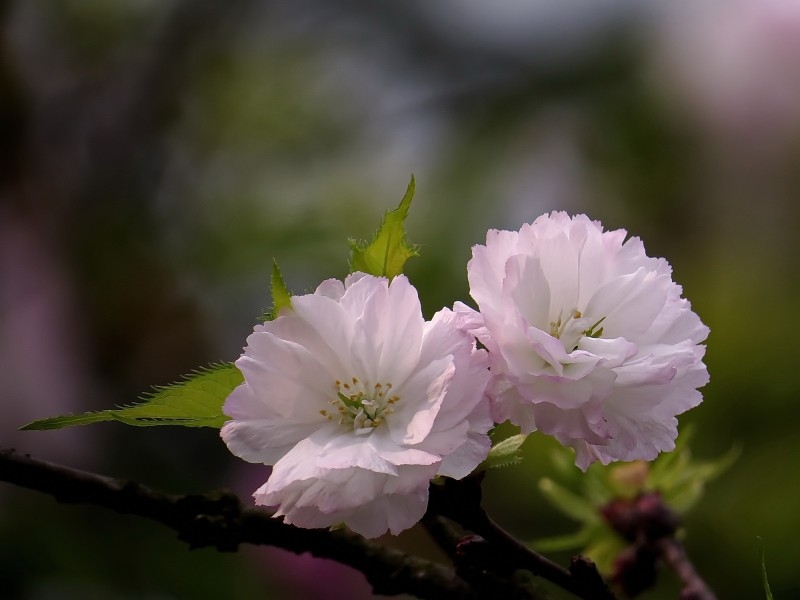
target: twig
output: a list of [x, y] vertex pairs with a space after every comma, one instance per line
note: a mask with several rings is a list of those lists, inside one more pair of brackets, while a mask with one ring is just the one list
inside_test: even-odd
[[613, 594], [597, 571], [596, 566], [587, 559], [579, 557], [574, 559], [569, 570], [564, 568], [522, 544], [491, 519], [481, 507], [481, 473], [459, 481], [449, 480], [443, 485], [431, 487], [431, 497], [428, 512], [445, 516], [478, 535], [487, 544], [489, 549], [480, 551], [481, 556], [493, 555], [503, 562], [507, 570], [524, 569], [555, 584], [585, 600], [615, 600]]
[[505, 598], [517, 600], [544, 600], [548, 597], [541, 591], [537, 589], [530, 577], [520, 576], [520, 572], [493, 549], [482, 537], [475, 535], [466, 535], [463, 528], [446, 518], [428, 511], [421, 522], [434, 540], [456, 565], [456, 572], [463, 580], [467, 581], [481, 598]]
[[676, 573], [683, 585], [680, 596], [680, 600], [716, 600], [716, 596], [699, 575], [690, 560], [681, 542], [674, 537], [664, 537], [657, 542], [657, 547], [664, 562]]
[[137, 515], [162, 523], [178, 532], [178, 537], [192, 548], [213, 547], [223, 551], [235, 551], [241, 543], [276, 546], [296, 553], [309, 552], [315, 556], [332, 559], [355, 568], [364, 574], [376, 593], [386, 595], [409, 593], [422, 598], [472, 599], [477, 597], [466, 582], [459, 578], [453, 569], [382, 546], [345, 530], [336, 531], [301, 529], [279, 522], [261, 510], [243, 507], [237, 496], [230, 492], [222, 490], [200, 495], [173, 495], [154, 490], [135, 482], [112, 478], [33, 459], [8, 449], [0, 449], [0, 480], [47, 494], [64, 503], [87, 503], [105, 507], [120, 513]]
[[716, 596], [699, 575], [688, 557], [682, 544], [676, 537], [680, 522], [678, 515], [667, 506], [658, 492], [648, 492], [631, 499], [615, 499], [604, 507], [601, 512], [611, 527], [632, 544], [616, 558], [613, 579], [632, 597], [653, 586], [657, 575], [656, 565], [660, 560], [678, 576], [683, 586], [678, 600], [716, 600]]

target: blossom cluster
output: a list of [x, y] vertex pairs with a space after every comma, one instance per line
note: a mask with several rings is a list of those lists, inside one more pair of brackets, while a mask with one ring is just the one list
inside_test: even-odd
[[523, 226], [518, 232], [489, 230], [485, 245], [475, 246], [467, 268], [471, 294], [479, 310], [460, 304], [438, 311], [429, 322], [424, 319], [416, 290], [402, 274], [390, 280], [361, 273], [323, 282], [312, 294], [295, 296], [275, 319], [256, 326], [236, 364], [245, 378], [225, 402], [224, 412], [229, 418], [220, 435], [234, 454], [248, 461], [273, 466], [267, 482], [253, 494], [257, 504], [277, 507], [276, 515], [300, 527], [325, 527], [342, 524], [367, 537], [399, 532], [419, 522], [427, 507], [429, 481], [437, 475], [461, 479], [476, 469], [490, 451], [489, 429], [506, 419], [526, 433], [539, 430], [576, 449], [576, 464], [584, 469], [596, 461], [651, 459], [674, 447], [678, 415], [702, 401], [697, 388], [708, 382], [701, 343], [709, 333], [673, 281], [667, 261], [648, 257], [639, 238], [627, 239], [625, 230], [607, 231], [586, 217], [552, 213]]

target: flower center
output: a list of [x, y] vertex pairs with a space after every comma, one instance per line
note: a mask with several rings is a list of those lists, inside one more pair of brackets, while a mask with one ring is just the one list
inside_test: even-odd
[[586, 318], [580, 310], [574, 308], [568, 312], [566, 318], [563, 318], [561, 312], [556, 320], [550, 322], [550, 335], [562, 341], [566, 349], [570, 352], [574, 351], [577, 347], [579, 342], [582, 337], [598, 338], [602, 336], [603, 332], [602, 322], [607, 318], [604, 316], [592, 323], [590, 319]]
[[372, 386], [364, 384], [355, 376], [349, 382], [335, 381], [336, 397], [329, 402], [336, 409], [335, 412], [321, 409], [320, 414], [331, 421], [338, 417], [338, 423], [348, 428], [352, 427], [354, 432], [359, 435], [367, 434], [384, 422], [386, 417], [393, 412], [392, 405], [400, 400], [399, 396], [391, 394], [392, 383], [377, 383]]

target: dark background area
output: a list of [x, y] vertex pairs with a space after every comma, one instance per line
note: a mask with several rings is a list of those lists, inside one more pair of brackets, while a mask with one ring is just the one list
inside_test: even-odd
[[[623, 0], [596, 2], [441, 0], [437, 2], [148, 0], [0, 1], [0, 443], [51, 460], [181, 493], [228, 486], [246, 498], [265, 478], [264, 470], [231, 457], [213, 430], [136, 429], [113, 423], [52, 432], [18, 432], [29, 420], [132, 402], [152, 385], [170, 383], [200, 364], [236, 358], [256, 318], [269, 306], [268, 279], [273, 256], [297, 294], [347, 272], [347, 237], [370, 237], [385, 210], [397, 205], [412, 172], [418, 187], [407, 228], [423, 254], [406, 267], [428, 315], [467, 296], [466, 261], [489, 227], [515, 229], [547, 210], [579, 211], [644, 239], [649, 255], [667, 257], [694, 308], [711, 328], [706, 361], [712, 377], [702, 405], [681, 419], [695, 424], [694, 455], [711, 458], [740, 443], [743, 454], [687, 518], [686, 544], [699, 569], [722, 598], [763, 598], [757, 535], [764, 539], [769, 577], [776, 599], [799, 596], [796, 551], [800, 522], [797, 347], [800, 150], [800, 4], [778, 0], [710, 0], [702, 4]], [[364, 578], [343, 566], [273, 550], [248, 548], [237, 554], [191, 551], [158, 525], [88, 507], [60, 506], [45, 496], [0, 485], [0, 599], [369, 598]], [[548, 441], [534, 437], [523, 465], [491, 473], [485, 485], [488, 510], [525, 541], [574, 529], [541, 499], [536, 481], [549, 472]], [[426, 536], [416, 528], [389, 542], [432, 555]], [[675, 598], [669, 577], [646, 599]]]

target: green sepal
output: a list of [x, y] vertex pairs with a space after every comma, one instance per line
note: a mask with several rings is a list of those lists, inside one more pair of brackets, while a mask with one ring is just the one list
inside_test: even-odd
[[276, 260], [273, 258], [273, 265], [270, 280], [270, 289], [272, 300], [272, 309], [262, 316], [262, 321], [270, 321], [275, 319], [283, 308], [291, 309], [291, 295], [283, 279], [281, 271]]
[[23, 430], [48, 430], [107, 421], [116, 421], [135, 426], [175, 425], [189, 427], [220, 427], [228, 419], [222, 412], [223, 403], [227, 397], [243, 380], [243, 376], [236, 366], [231, 363], [223, 363], [213, 365], [188, 375], [185, 380], [163, 387], [157, 388], [143, 397], [143, 402], [119, 408], [73, 415], [67, 415], [35, 421], [21, 428]]
[[404, 225], [410, 205], [415, 193], [415, 180], [412, 174], [408, 188], [398, 207], [386, 213], [380, 226], [371, 242], [348, 240], [351, 248], [350, 265], [350, 272], [362, 272], [372, 275], [391, 279], [402, 273], [405, 262], [410, 258], [418, 255], [418, 247], [409, 243]]
[[522, 446], [527, 438], [527, 434], [517, 434], [503, 440], [494, 445], [490, 450], [486, 459], [478, 466], [477, 471], [487, 470], [491, 468], [505, 467], [517, 464], [521, 462], [523, 458]]

